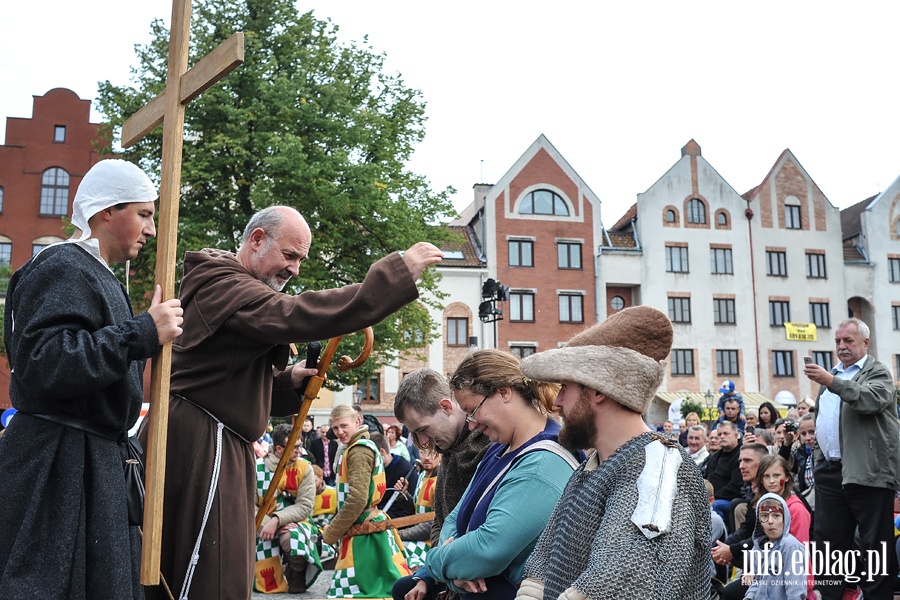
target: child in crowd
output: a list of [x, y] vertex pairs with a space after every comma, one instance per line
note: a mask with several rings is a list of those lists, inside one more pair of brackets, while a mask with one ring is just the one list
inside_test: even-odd
[[749, 551], [747, 568], [742, 577], [743, 584], [750, 586], [745, 595], [745, 600], [805, 600], [808, 596], [808, 559], [805, 546], [789, 532], [792, 526], [791, 514], [783, 497], [774, 493], [765, 493], [759, 500], [756, 507], [757, 521], [763, 535], [755, 535], [753, 549]]
[[[789, 472], [787, 462], [779, 455], [769, 455], [761, 459], [758, 469], [756, 484], [758, 505], [763, 495], [770, 494], [778, 495], [784, 501], [790, 517], [785, 524], [793, 538], [802, 544], [811, 542], [811, 518], [810, 513], [800, 498], [793, 491], [793, 480]], [[813, 578], [810, 574], [808, 592], [812, 594]]]
[[760, 460], [756, 478], [757, 501], [763, 494], [774, 493], [784, 499], [791, 516], [791, 534], [802, 543], [810, 541], [810, 514], [797, 495], [793, 493], [793, 481], [786, 462], [780, 455], [767, 455]]

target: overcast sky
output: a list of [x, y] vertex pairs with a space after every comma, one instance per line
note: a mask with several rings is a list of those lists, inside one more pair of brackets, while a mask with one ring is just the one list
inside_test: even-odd
[[[900, 2], [724, 2], [720, 1], [594, 2], [560, 0], [552, 3], [457, 0], [453, 3], [325, 1], [301, 2], [299, 6], [340, 26], [339, 39], [361, 41], [365, 34], [374, 51], [387, 53], [387, 70], [400, 73], [408, 85], [420, 90], [427, 105], [426, 135], [409, 168], [426, 176], [437, 190], [453, 185], [458, 210], [470, 202], [475, 182], [495, 183], [542, 132], [603, 201], [602, 220], [608, 227], [680, 157], [680, 148], [692, 137], [701, 145], [703, 155], [740, 194], [759, 184], [782, 151], [789, 147], [834, 205], [844, 208], [885, 189], [900, 173], [900, 53], [897, 36]], [[87, 100], [95, 98], [99, 80], [125, 85], [136, 62], [133, 45], [147, 42], [152, 18], [170, 19], [170, 0], [46, 0], [36, 3], [6, 2], [0, 22], [0, 133], [5, 136], [5, 116], [31, 117], [32, 96], [65, 86]]]

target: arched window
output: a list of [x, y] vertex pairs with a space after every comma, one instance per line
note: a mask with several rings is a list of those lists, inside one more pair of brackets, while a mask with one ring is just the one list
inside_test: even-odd
[[728, 227], [728, 215], [723, 211], [717, 213], [716, 218], [716, 222], [717, 226], [722, 227]]
[[701, 199], [693, 198], [688, 203], [688, 212], [687, 219], [688, 223], [697, 224], [706, 224], [707, 222], [705, 205]]
[[666, 211], [666, 222], [669, 223], [675, 223], [677, 218], [676, 214], [674, 209], [670, 209]]
[[60, 168], [54, 167], [43, 172], [42, 177], [42, 181], [40, 205], [40, 215], [65, 216], [67, 212], [70, 178], [68, 173], [64, 170]]
[[557, 194], [549, 190], [536, 190], [526, 195], [521, 203], [519, 212], [521, 214], [551, 215], [556, 216], [569, 216], [569, 211], [566, 202]]
[[[895, 223], [895, 234], [897, 238], [900, 238], [900, 219], [898, 219]], [[2, 200], [2, 188], [0, 188], [0, 200]], [[3, 209], [1, 208], [0, 208], [1, 211]]]

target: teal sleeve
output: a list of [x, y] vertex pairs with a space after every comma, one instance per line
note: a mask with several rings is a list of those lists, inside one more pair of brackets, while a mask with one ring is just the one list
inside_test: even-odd
[[[427, 553], [426, 562], [427, 569], [436, 579], [446, 582], [456, 579], [471, 580], [506, 573], [514, 583], [523, 579], [524, 564], [546, 524], [573, 470], [562, 458], [548, 451], [538, 451], [522, 456], [499, 484], [489, 507], [485, 523], [448, 544], [433, 548]], [[452, 513], [452, 530], [447, 531], [450, 516], [445, 522], [441, 534], [442, 542], [456, 531], [456, 508]]]

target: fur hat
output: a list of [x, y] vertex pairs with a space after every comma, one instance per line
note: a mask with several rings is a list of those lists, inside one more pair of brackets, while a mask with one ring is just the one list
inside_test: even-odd
[[521, 364], [522, 373], [533, 379], [554, 382], [573, 381], [605, 394], [617, 402], [642, 414], [646, 411], [664, 377], [665, 365], [673, 342], [673, 329], [669, 317], [657, 309], [646, 306], [637, 306], [619, 311], [601, 323], [595, 325], [576, 335], [562, 348], [548, 350], [525, 358]]

